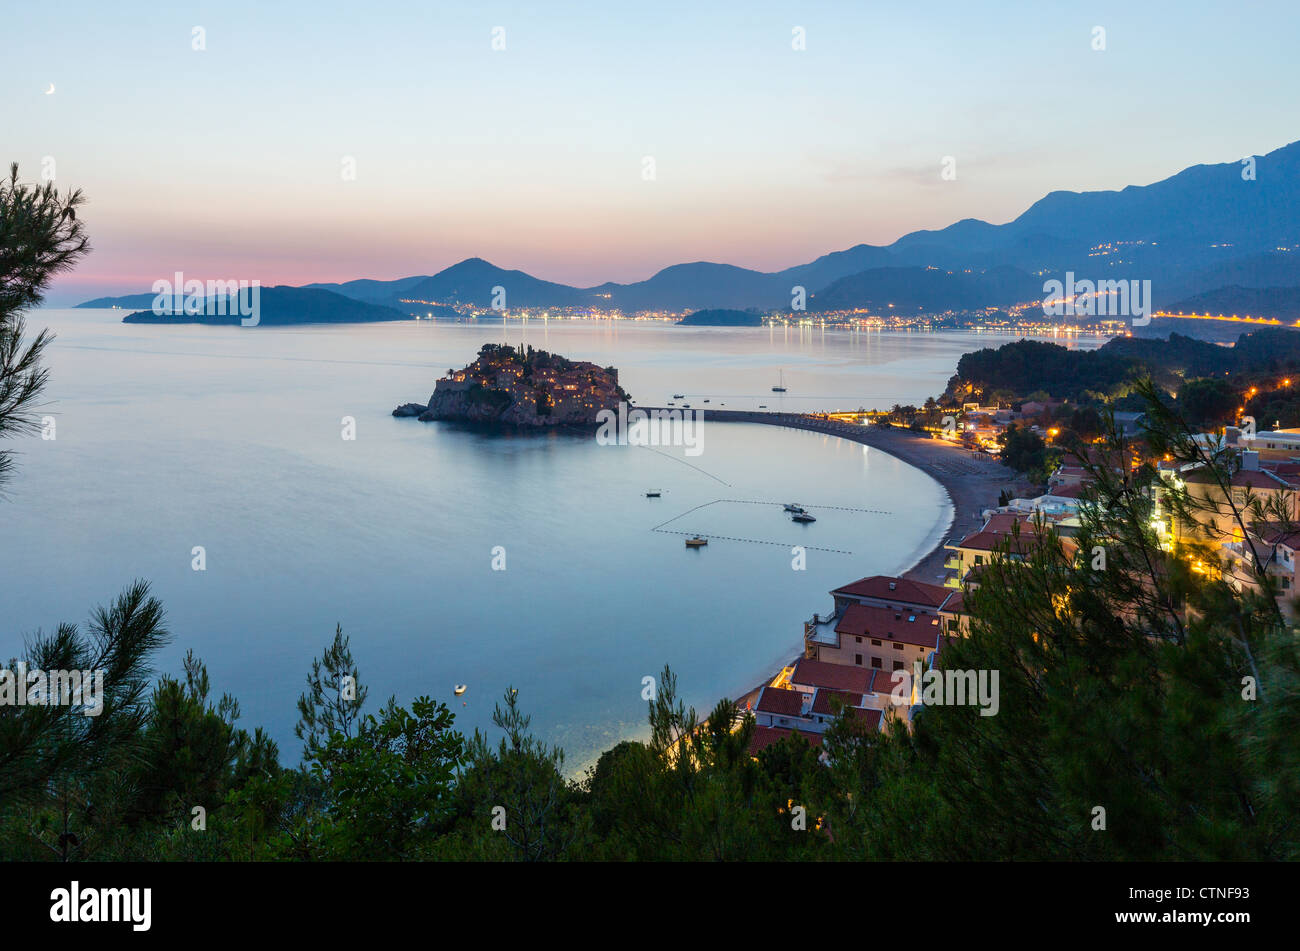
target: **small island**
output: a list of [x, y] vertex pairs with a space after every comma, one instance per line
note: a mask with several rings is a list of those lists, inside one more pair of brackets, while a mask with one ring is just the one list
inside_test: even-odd
[[[407, 315], [393, 308], [352, 299], [330, 291], [283, 286], [257, 287], [255, 292], [247, 289], [210, 296], [194, 296], [192, 313], [184, 307], [185, 295], [152, 294], [150, 302], [154, 309], [138, 311], [125, 316], [122, 322], [136, 324], [179, 324], [271, 326], [317, 323], [337, 323], [395, 321], [408, 319]], [[243, 324], [244, 318], [256, 318], [251, 324]]]
[[572, 361], [558, 355], [521, 345], [484, 344], [475, 362], [436, 381], [434, 392], [427, 404], [407, 403], [392, 411], [394, 416], [415, 416], [422, 421], [452, 421], [534, 428], [557, 427], [585, 428], [598, 426], [598, 414], [603, 410], [617, 410], [619, 402], [629, 402], [628, 394], [618, 384], [618, 371], [612, 367], [602, 368], [591, 362]]
[[691, 313], [678, 322], [677, 326], [731, 326], [754, 327], [762, 326], [763, 320], [760, 314], [749, 311], [729, 309], [707, 309]]

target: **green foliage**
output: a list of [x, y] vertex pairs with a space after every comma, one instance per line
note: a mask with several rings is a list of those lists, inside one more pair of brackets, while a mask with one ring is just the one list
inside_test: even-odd
[[493, 724], [505, 734], [494, 749], [484, 734], [477, 730], [467, 747], [465, 768], [458, 778], [456, 795], [462, 836], [477, 856], [526, 861], [556, 860], [565, 856], [583, 823], [574, 806], [579, 793], [563, 776], [564, 751], [543, 743], [529, 733], [530, 717], [519, 710], [517, 689], [509, 688], [494, 709]]
[[1006, 465], [1038, 482], [1045, 482], [1049, 473], [1049, 464], [1055, 460], [1055, 456], [1050, 454], [1044, 440], [1029, 429], [1012, 424], [998, 437], [1002, 447], [1000, 459]]
[[[71, 268], [90, 249], [83, 224], [77, 217], [77, 209], [85, 203], [80, 190], [61, 195], [50, 181], [43, 186], [30, 186], [18, 182], [18, 164], [12, 164], [8, 179], [0, 179], [0, 440], [38, 430], [37, 402], [47, 380], [48, 372], [41, 364], [42, 353], [54, 337], [43, 329], [28, 343], [22, 311], [40, 304], [53, 277]], [[14, 461], [12, 452], [0, 450], [0, 487], [12, 476]]]
[[341, 625], [337, 625], [333, 641], [320, 658], [313, 660], [308, 680], [308, 690], [298, 698], [299, 721], [295, 727], [295, 735], [304, 741], [304, 759], [318, 758], [324, 746], [333, 734], [338, 733], [345, 738], [352, 737], [356, 723], [367, 696], [367, 690], [360, 682], [359, 672], [351, 654], [349, 639], [342, 634]]
[[[1066, 540], [1040, 521], [1031, 539], [1012, 537], [965, 593], [970, 633], [944, 644], [935, 671], [996, 673], [997, 713], [967, 703], [913, 707], [910, 720], [889, 710], [883, 733], [841, 710], [817, 748], [795, 734], [750, 755], [755, 720], [724, 698], [703, 719], [678, 696], [675, 675], [665, 667], [649, 705], [647, 739], [621, 743], [601, 756], [580, 783], [566, 778], [563, 751], [535, 737], [512, 688], [494, 710], [495, 744], [479, 731], [465, 743], [447, 706], [424, 697], [366, 715], [364, 688], [347, 698], [342, 689], [358, 672], [341, 628], [313, 668], [301, 704], [302, 768], [282, 769], [266, 736], [239, 730], [234, 698], [214, 700], [205, 666], [187, 654], [181, 678], [161, 677], [147, 698], [149, 657], [165, 640], [161, 607], [140, 583], [93, 617], [88, 638], [69, 625], [34, 643], [28, 661], [47, 667], [106, 667], [105, 712], [91, 719], [59, 707], [0, 707], [0, 844], [6, 858], [200, 860], [1011, 860], [1293, 860], [1300, 857], [1300, 642], [1268, 579], [1272, 550], [1244, 545], [1241, 569], [1256, 585], [1239, 590], [1194, 562], [1214, 557], [1223, 533], [1289, 523], [1272, 500], [1229, 491], [1240, 456], [1208, 445], [1151, 380], [1134, 380], [1131, 389], [1144, 401], [1150, 450], [1200, 472], [1196, 491], [1153, 470], [1110, 464], [1130, 450], [1107, 413], [1098, 418], [1106, 444], [1079, 461], [1091, 474], [1076, 533]], [[1205, 531], [1171, 543], [1161, 526], [1171, 516]], [[1029, 457], [1045, 448], [1015, 431], [1010, 448]], [[205, 806], [206, 828], [190, 820], [194, 805]]]
[[1178, 402], [1181, 415], [1191, 424], [1196, 426], [1221, 427], [1237, 420], [1237, 410], [1240, 398], [1228, 381], [1221, 377], [1189, 379], [1178, 389]]
[[365, 716], [352, 738], [333, 732], [322, 750], [306, 759], [306, 769], [323, 791], [323, 807], [300, 816], [294, 838], [296, 848], [315, 859], [399, 860], [423, 857], [437, 838], [451, 814], [450, 795], [455, 768], [462, 754], [463, 738], [452, 729], [454, 718], [446, 705], [421, 696], [413, 701], [409, 712], [390, 699], [378, 716]]

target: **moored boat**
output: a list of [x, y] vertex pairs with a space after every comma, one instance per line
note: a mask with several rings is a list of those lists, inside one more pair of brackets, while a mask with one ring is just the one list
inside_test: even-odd
[[686, 547], [691, 548], [696, 548], [708, 545], [707, 539], [697, 536], [685, 540]]

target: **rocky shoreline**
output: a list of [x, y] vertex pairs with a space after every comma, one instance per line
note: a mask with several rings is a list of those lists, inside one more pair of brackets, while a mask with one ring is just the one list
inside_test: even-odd
[[485, 343], [474, 362], [460, 370], [452, 370], [436, 381], [434, 391], [427, 404], [405, 403], [393, 410], [394, 417], [414, 417], [421, 421], [449, 421], [533, 429], [558, 428], [595, 428], [602, 410], [614, 410], [629, 398], [619, 385], [617, 369], [571, 360], [545, 351]]

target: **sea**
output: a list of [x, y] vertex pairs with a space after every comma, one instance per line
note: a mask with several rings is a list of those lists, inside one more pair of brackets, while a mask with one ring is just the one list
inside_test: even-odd
[[[43, 434], [8, 441], [19, 467], [0, 500], [0, 658], [22, 657], [24, 641], [63, 622], [81, 623], [136, 579], [146, 579], [166, 609], [171, 641], [156, 657], [155, 672], [177, 674], [188, 650], [207, 664], [214, 697], [227, 692], [239, 700], [243, 728], [266, 727], [287, 766], [299, 762], [295, 705], [312, 663], [342, 625], [375, 712], [391, 695], [401, 704], [423, 694], [448, 704], [462, 733], [484, 730], [494, 742], [493, 706], [513, 687], [536, 735], [565, 750], [565, 771], [577, 776], [611, 745], [647, 736], [647, 693], [670, 668], [680, 696], [703, 716], [720, 697], [742, 694], [799, 652], [804, 621], [831, 608], [829, 590], [866, 575], [902, 573], [944, 538], [953, 514], [946, 492], [930, 477], [877, 449], [802, 430], [708, 420], [709, 409], [828, 411], [916, 404], [942, 392], [961, 354], [1015, 338], [970, 332], [843, 330], [817, 327], [707, 328], [638, 320], [414, 320], [386, 323], [253, 328], [123, 324], [121, 310], [41, 309], [28, 315], [29, 329], [51, 328]], [[689, 404], [704, 413], [695, 447], [621, 445], [574, 433], [499, 433], [390, 415], [399, 403], [428, 401], [437, 377], [469, 363], [488, 342], [527, 345], [618, 369], [621, 383], [641, 405]], [[808, 507], [818, 521], [796, 525], [782, 509], [790, 501]], [[1056, 338], [1066, 346], [1096, 347], [1102, 340], [1071, 335]], [[710, 539], [705, 548], [687, 549], [683, 539], [696, 533]]]

